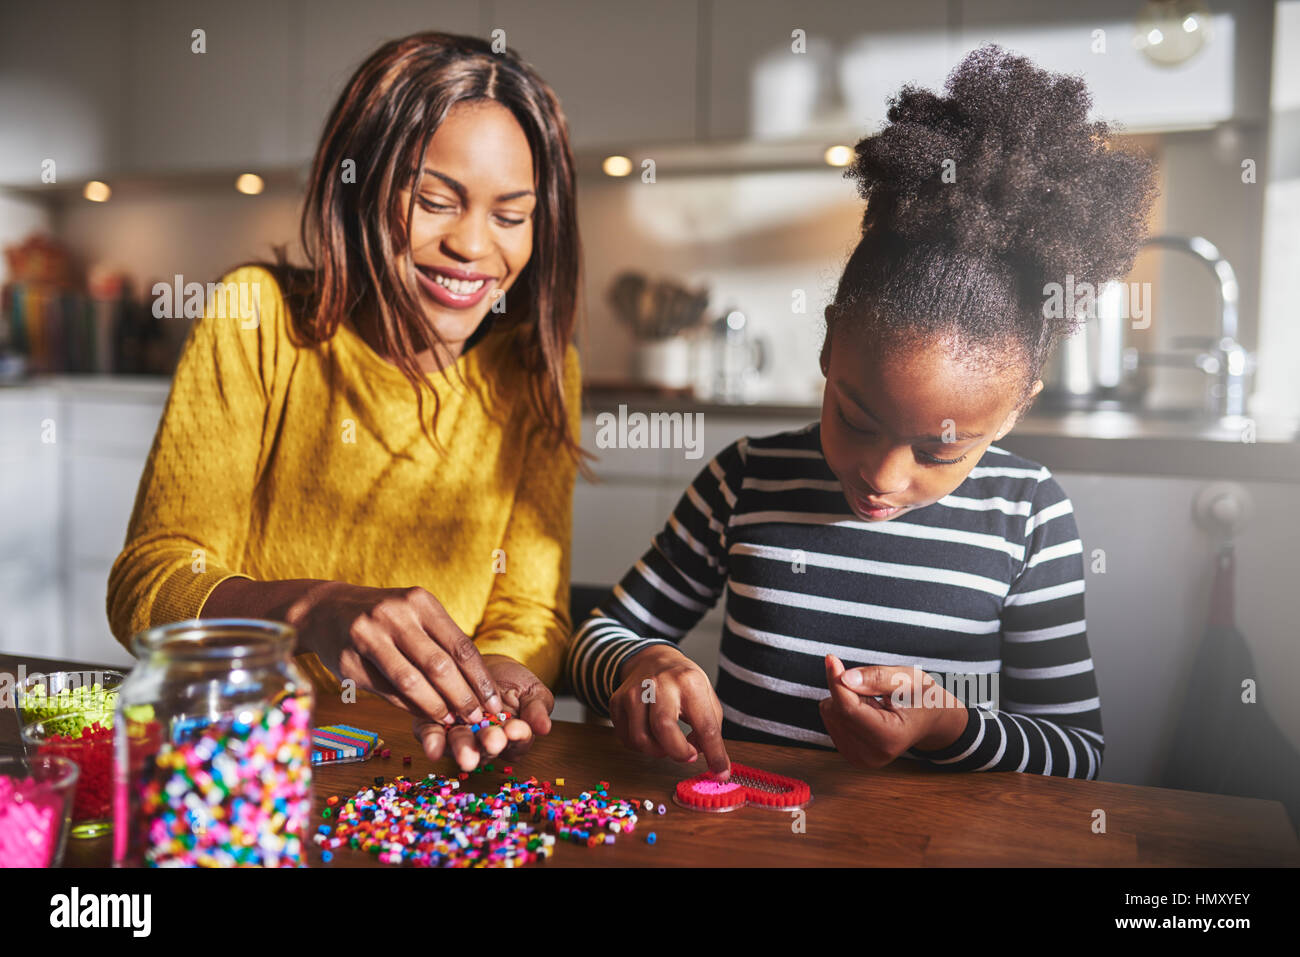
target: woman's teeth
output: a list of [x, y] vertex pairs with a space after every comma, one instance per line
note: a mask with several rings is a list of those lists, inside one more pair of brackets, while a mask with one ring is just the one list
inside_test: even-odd
[[449, 278], [440, 274], [434, 273], [432, 277], [434, 281], [456, 294], [461, 295], [468, 295], [478, 291], [483, 285], [486, 280], [479, 280], [467, 281]]

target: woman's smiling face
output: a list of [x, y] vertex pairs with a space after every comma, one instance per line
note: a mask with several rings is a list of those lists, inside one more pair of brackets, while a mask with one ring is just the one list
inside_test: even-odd
[[[936, 342], [886, 357], [871, 345], [869, 333], [844, 326], [830, 333], [822, 352], [822, 365], [827, 381], [821, 417], [821, 443], [826, 460], [840, 482], [848, 505], [857, 517], [867, 521], [883, 521], [936, 502], [958, 487], [978, 462], [985, 449], [1009, 431], [1018, 417], [1016, 397], [1021, 380], [1014, 368], [992, 376], [961, 364], [945, 342]], [[1030, 395], [1037, 393], [1043, 384], [1037, 381]]]
[[[408, 232], [426, 317], [455, 356], [485, 317], [495, 300], [512, 286], [531, 258], [533, 239], [533, 214], [536, 202], [532, 154], [525, 133], [511, 112], [493, 100], [461, 101], [451, 108], [432, 138], [423, 161], [424, 176]], [[411, 190], [405, 187], [397, 196], [404, 214], [409, 204]]]

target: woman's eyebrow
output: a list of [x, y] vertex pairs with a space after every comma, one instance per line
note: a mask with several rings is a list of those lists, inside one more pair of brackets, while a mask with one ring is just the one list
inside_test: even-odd
[[[956, 432], [951, 440], [937, 434], [929, 435], [916, 435], [908, 437], [906, 441], [919, 442], [931, 442], [948, 444], [953, 441], [957, 442], [981, 438], [984, 433], [976, 433], [965, 431]], [[845, 395], [864, 413], [876, 422], [882, 422], [865, 404], [849, 385], [842, 380], [837, 380], [837, 384], [841, 392]]]
[[[425, 167], [423, 171], [427, 174], [436, 177], [445, 183], [463, 199], [467, 197], [468, 192], [462, 183], [449, 176], [431, 168]], [[495, 201], [507, 201], [526, 196], [534, 196], [535, 192], [531, 189], [526, 189], [500, 194], [495, 197]]]

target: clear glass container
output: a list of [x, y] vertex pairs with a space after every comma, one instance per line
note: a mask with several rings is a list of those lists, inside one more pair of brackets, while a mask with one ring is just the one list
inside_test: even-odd
[[9, 756], [0, 756], [0, 868], [31, 868], [58, 867], [62, 863], [79, 769], [74, 762], [60, 756], [38, 755], [28, 761]]
[[[78, 720], [88, 723], [97, 722], [108, 729], [112, 727], [119, 688], [125, 676], [114, 669], [97, 671], [59, 672], [29, 675], [20, 689], [18, 700], [20, 725], [43, 722], [50, 731], [65, 734], [78, 734], [83, 726]], [[54, 720], [65, 713], [69, 719], [61, 721]]]
[[30, 761], [43, 757], [61, 757], [74, 763], [79, 769], [71, 812], [71, 836], [77, 839], [92, 839], [105, 834], [112, 828], [113, 774], [115, 752], [113, 731], [99, 723], [101, 713], [68, 711], [48, 720], [34, 722], [24, 726], [21, 733]]
[[142, 631], [132, 641], [139, 663], [120, 688], [115, 732], [114, 818], [114, 866], [305, 866], [311, 803], [310, 733], [313, 698], [310, 682], [293, 664], [294, 628], [280, 622], [233, 618], [182, 621]]

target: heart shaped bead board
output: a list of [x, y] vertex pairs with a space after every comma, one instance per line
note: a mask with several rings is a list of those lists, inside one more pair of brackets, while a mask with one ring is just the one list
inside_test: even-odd
[[812, 801], [811, 789], [806, 782], [743, 765], [732, 763], [730, 778], [723, 783], [707, 773], [678, 782], [674, 796], [674, 803], [690, 810], [710, 812], [724, 812], [736, 810], [747, 805], [776, 810], [787, 811], [803, 807]]

